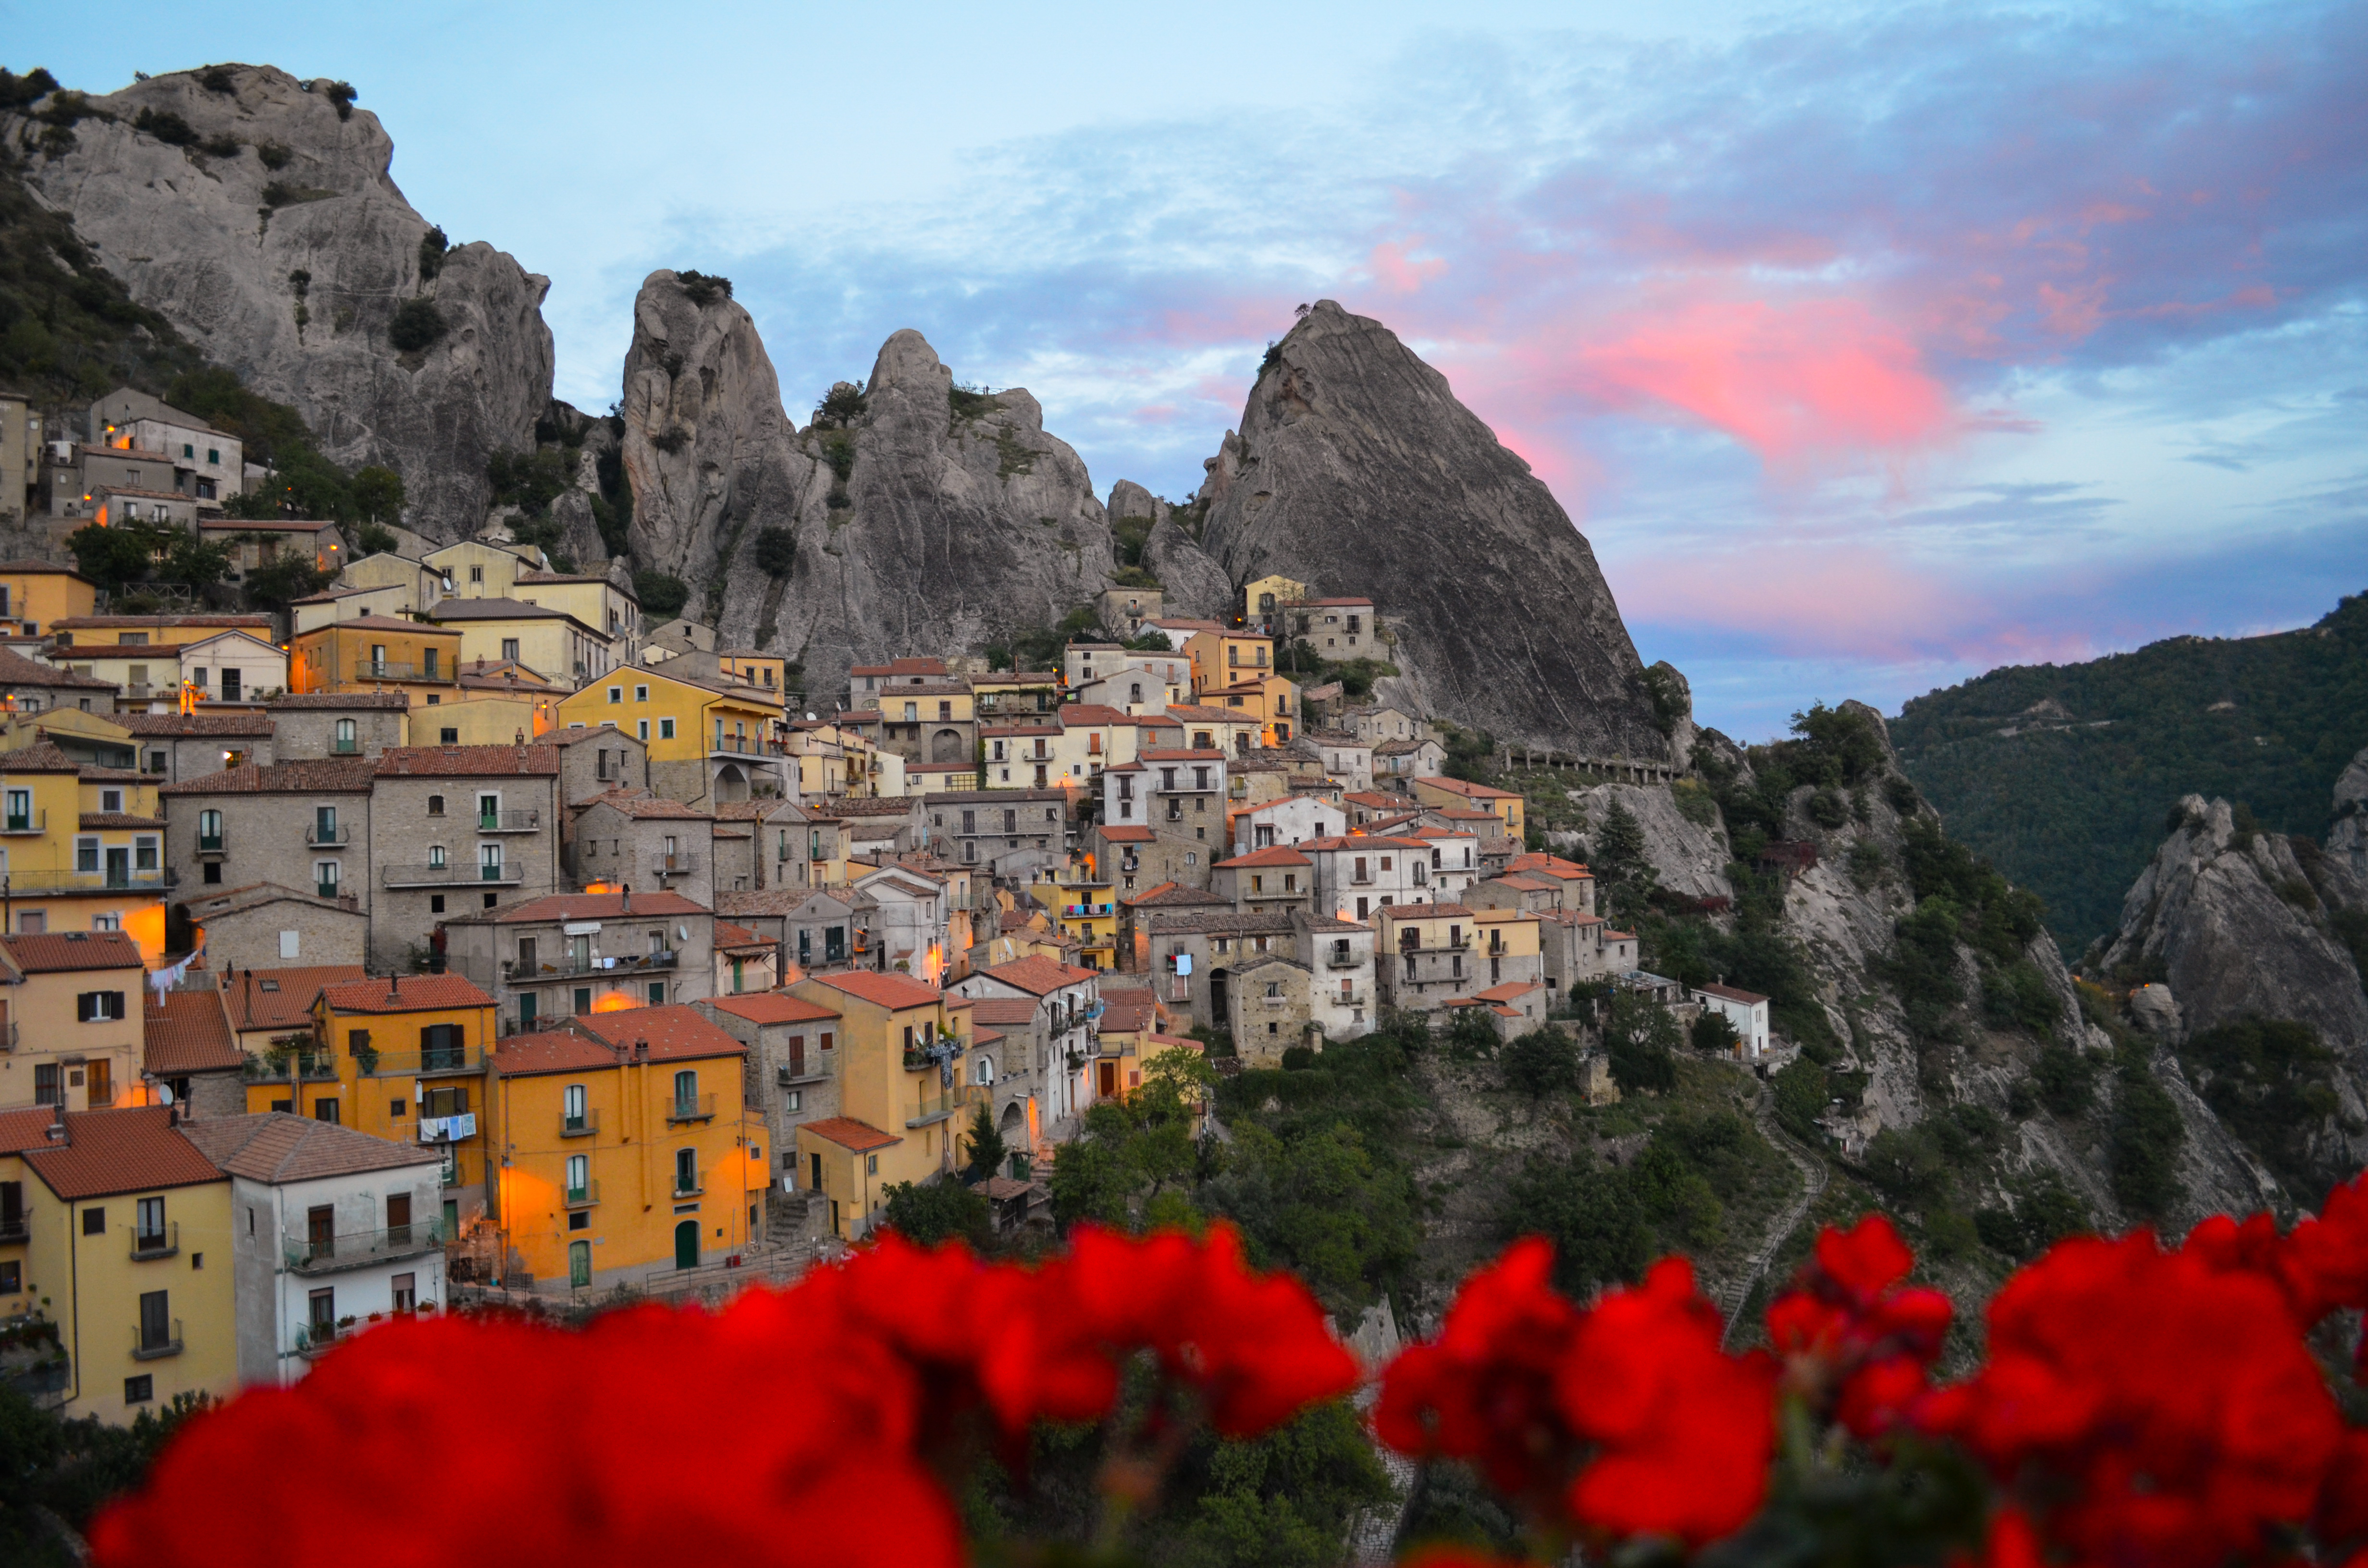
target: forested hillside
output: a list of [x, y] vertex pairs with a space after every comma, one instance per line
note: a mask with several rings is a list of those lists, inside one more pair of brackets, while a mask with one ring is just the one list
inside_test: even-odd
[[2331, 785], [2368, 738], [2368, 595], [2353, 595], [2309, 629], [2248, 639], [2177, 638], [2085, 664], [2008, 667], [1909, 701], [1890, 729], [1903, 770], [1944, 816], [1951, 835], [1990, 858], [2011, 881], [2042, 895], [2057, 942], [2073, 956], [2116, 924], [2123, 898], [2161, 839], [2165, 812], [2187, 792], [2242, 804], [2265, 830], [2320, 836], [2328, 826]]

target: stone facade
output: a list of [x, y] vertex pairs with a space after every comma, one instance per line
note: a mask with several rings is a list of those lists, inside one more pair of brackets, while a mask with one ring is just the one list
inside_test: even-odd
[[265, 882], [355, 901], [365, 914], [370, 908], [371, 762], [358, 758], [249, 765], [157, 790], [165, 824], [165, 861], [184, 896], [192, 898]]
[[355, 756], [372, 758], [383, 751], [406, 744], [409, 701], [402, 693], [349, 692], [297, 695], [280, 698], [265, 705], [275, 730], [275, 756], [283, 760]]
[[441, 920], [559, 892], [558, 753], [552, 746], [403, 747], [381, 756], [375, 764], [374, 827], [370, 851], [372, 967], [397, 967]]
[[590, 804], [575, 810], [567, 870], [575, 889], [595, 881], [641, 890], [675, 892], [708, 908], [714, 908], [714, 818], [695, 807], [656, 796], [618, 790], [595, 797]]
[[114, 721], [130, 732], [138, 770], [146, 778], [161, 784], [184, 782], [248, 763], [268, 764], [278, 760], [275, 722], [267, 715], [244, 713], [157, 714], [119, 713]]
[[209, 898], [189, 900], [187, 914], [203, 932], [208, 966], [218, 970], [271, 968], [285, 965], [365, 965], [368, 961], [370, 919], [354, 897], [326, 900], [304, 891], [266, 883], [228, 891]]
[[1025, 882], [1065, 865], [1072, 826], [1067, 796], [1061, 790], [1002, 790], [934, 794], [922, 798], [926, 846], [940, 856], [965, 865], [985, 867], [994, 878]]
[[701, 1001], [711, 997], [713, 968], [713, 914], [675, 893], [560, 893], [440, 921], [449, 967], [496, 997], [502, 1031], [512, 1034], [545, 1019], [647, 1006]]

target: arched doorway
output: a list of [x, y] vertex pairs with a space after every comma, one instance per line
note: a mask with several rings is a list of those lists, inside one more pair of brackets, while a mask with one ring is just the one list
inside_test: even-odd
[[714, 799], [720, 801], [737, 801], [748, 800], [750, 795], [747, 775], [737, 764], [726, 763], [717, 771], [713, 790]]
[[940, 729], [934, 733], [931, 739], [931, 761], [939, 763], [961, 762], [968, 757], [968, 749], [964, 744], [960, 732], [952, 729]]
[[689, 1269], [698, 1267], [700, 1256], [699, 1221], [686, 1219], [675, 1227], [675, 1262], [677, 1269]]
[[1206, 1027], [1219, 1030], [1229, 1030], [1229, 988], [1230, 971], [1221, 967], [1209, 971], [1210, 1017], [1205, 1022]]

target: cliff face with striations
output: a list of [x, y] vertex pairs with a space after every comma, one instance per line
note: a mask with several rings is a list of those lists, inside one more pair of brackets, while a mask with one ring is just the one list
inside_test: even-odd
[[[404, 478], [407, 525], [440, 540], [475, 532], [489, 501], [486, 460], [495, 451], [532, 449], [534, 423], [551, 400], [553, 346], [539, 311], [549, 283], [483, 242], [449, 249], [432, 280], [422, 277], [421, 241], [431, 230], [389, 177], [393, 144], [373, 114], [357, 108], [342, 119], [323, 82], [308, 84], [272, 67], [233, 66], [163, 75], [89, 101], [97, 113], [73, 126], [71, 148], [31, 152], [24, 176], [41, 198], [70, 216], [77, 232], [136, 300], [165, 315], [208, 356], [265, 396], [297, 407], [329, 458], [347, 467], [385, 463]], [[432, 299], [445, 331], [421, 350], [400, 352], [388, 338], [397, 307], [420, 295]], [[0, 132], [16, 144], [31, 122], [7, 116]]]
[[1670, 755], [1642, 680], [1642, 665], [1588, 543], [1547, 489], [1453, 394], [1447, 381], [1381, 324], [1320, 301], [1270, 353], [1247, 399], [1238, 434], [1228, 434], [1201, 494], [1210, 503], [1200, 545], [1236, 585], [1276, 572], [1318, 585], [1326, 595], [1369, 595], [1400, 637], [1401, 663], [1425, 707], [1463, 725], [1489, 729], [1499, 742], [1659, 760]]
[[[778, 380], [747, 312], [713, 290], [695, 301], [676, 273], [653, 273], [640, 294], [626, 377], [624, 460], [634, 490], [634, 554], [693, 585], [693, 612], [707, 605], [725, 642], [769, 647], [803, 663], [807, 688], [820, 700], [842, 689], [848, 665], [908, 653], [960, 654], [1059, 620], [1109, 583], [1113, 568], [1110, 531], [1083, 462], [1067, 445], [1043, 432], [1040, 405], [1021, 388], [986, 395], [955, 391], [951, 373], [918, 333], [900, 330], [884, 344], [860, 398], [801, 431], [782, 409]], [[777, 576], [757, 566], [755, 545], [768, 529], [790, 536], [789, 569]]]

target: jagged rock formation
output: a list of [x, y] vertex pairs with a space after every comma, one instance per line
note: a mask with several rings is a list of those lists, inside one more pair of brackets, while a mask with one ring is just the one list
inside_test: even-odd
[[2134, 971], [2161, 979], [2177, 1003], [2181, 1028], [2190, 1034], [2250, 1016], [2292, 1019], [2312, 1025], [2326, 1043], [2341, 1052], [2354, 1082], [2368, 1085], [2368, 998], [2352, 957], [2328, 927], [2328, 911], [2359, 905], [2361, 885], [2342, 860], [2317, 856], [2307, 868], [2283, 835], [2237, 830], [2229, 803], [2190, 795], [2182, 803], [2186, 814], [2128, 893], [2121, 925], [2100, 959], [2105, 972]]
[[[1589, 824], [1600, 825], [1615, 801], [1635, 816], [1645, 835], [1645, 849], [1658, 885], [1694, 899], [1732, 898], [1735, 891], [1725, 870], [1733, 853], [1714, 817], [1707, 824], [1687, 817], [1670, 788], [1608, 782], [1569, 791], [1569, 798], [1582, 808]], [[1583, 849], [1583, 841], [1573, 834], [1569, 849]]]
[[1200, 544], [1235, 585], [1275, 571], [1319, 585], [1325, 593], [1369, 595], [1397, 632], [1403, 665], [1429, 710], [1506, 740], [1590, 755], [1666, 758], [1670, 752], [1642, 680], [1642, 666], [1588, 545], [1542, 482], [1455, 398], [1446, 381], [1381, 324], [1327, 301], [1319, 302], [1270, 353], [1248, 397], [1238, 435], [1228, 434], [1201, 494], [1209, 506]]
[[2334, 822], [2328, 837], [2328, 854], [2340, 860], [2363, 889], [2368, 889], [2368, 748], [2354, 756], [2335, 786]]
[[[549, 283], [483, 242], [447, 250], [432, 280], [422, 278], [421, 243], [431, 229], [389, 177], [393, 145], [374, 114], [357, 108], [342, 119], [323, 82], [306, 84], [276, 68], [235, 65], [160, 75], [90, 102], [100, 113], [74, 125], [70, 149], [31, 153], [25, 177], [41, 198], [60, 209], [135, 300], [158, 311], [206, 353], [266, 397], [295, 405], [312, 427], [325, 456], [349, 468], [382, 462], [404, 479], [409, 526], [441, 541], [469, 536], [483, 524], [488, 502], [487, 459], [497, 450], [529, 449], [552, 386], [552, 342], [539, 311]], [[445, 330], [423, 349], [402, 353], [388, 339], [397, 307], [418, 296], [431, 299]], [[156, 135], [162, 114], [175, 117], [195, 138], [186, 146]], [[14, 143], [36, 127], [23, 116], [0, 117], [0, 134]], [[134, 125], [149, 110], [151, 130]]]
[[[631, 535], [636, 560], [676, 574], [700, 589], [723, 641], [776, 648], [803, 664], [807, 690], [821, 701], [842, 690], [848, 665], [906, 653], [973, 652], [1012, 633], [1056, 623], [1108, 584], [1115, 568], [1105, 515], [1076, 451], [1043, 431], [1039, 404], [1023, 388], [986, 394], [962, 391], [918, 332], [902, 330], [887, 339], [860, 399], [801, 431], [783, 411], [777, 377], [747, 312], [716, 290], [687, 290], [682, 277], [662, 270], [646, 279], [636, 304], [634, 339], [627, 359], [623, 459], [636, 503]], [[774, 577], [756, 566], [752, 544], [767, 529], [786, 531], [794, 545], [789, 572]]]
[[1149, 527], [1143, 542], [1141, 563], [1160, 582], [1167, 614], [1208, 619], [1223, 616], [1233, 597], [1233, 589], [1222, 568], [1199, 548], [1198, 541], [1178, 523], [1176, 508], [1131, 480], [1120, 480], [1112, 488], [1106, 508], [1114, 534], [1131, 522], [1148, 521]]

